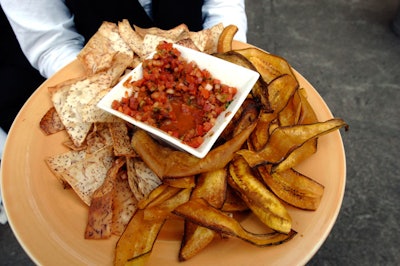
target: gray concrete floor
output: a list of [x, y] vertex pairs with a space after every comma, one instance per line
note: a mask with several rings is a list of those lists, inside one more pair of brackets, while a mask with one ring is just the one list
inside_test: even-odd
[[[347, 168], [347, 182], [343, 204], [337, 221], [326, 241], [314, 257], [309, 261], [308, 265], [400, 265], [400, 232], [399, 228], [400, 212], [400, 172], [398, 167], [400, 154], [400, 117], [398, 113], [400, 98], [400, 39], [390, 29], [389, 24], [395, 15], [399, 2], [395, 0], [351, 0], [321, 0], [317, 1], [309, 0], [298, 1], [282, 0], [278, 1], [268, 0], [246, 0], [249, 23], [248, 42], [275, 54], [283, 56], [301, 73], [310, 81], [327, 103], [334, 115], [345, 119], [350, 126], [350, 130], [342, 134], [346, 152]], [[0, 225], [0, 265], [27, 265], [32, 264], [16, 240], [8, 225]]]

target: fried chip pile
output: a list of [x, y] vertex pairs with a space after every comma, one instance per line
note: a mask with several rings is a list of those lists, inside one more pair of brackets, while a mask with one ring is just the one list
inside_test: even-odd
[[[84, 238], [89, 239], [107, 239], [114, 235], [120, 236], [115, 248], [114, 265], [144, 265], [151, 255], [152, 248], [163, 225], [167, 219], [184, 219], [182, 243], [177, 258], [181, 261], [188, 260], [203, 250], [212, 242], [222, 238], [236, 237], [256, 246], [266, 246], [282, 244], [296, 236], [291, 217], [286, 205], [310, 211], [318, 209], [325, 187], [294, 168], [317, 151], [318, 137], [347, 126], [343, 120], [336, 118], [320, 122], [307, 99], [306, 91], [300, 86], [287, 61], [280, 57], [252, 47], [239, 50], [232, 50], [232, 42], [237, 29], [233, 24], [224, 28], [222, 24], [197, 32], [190, 32], [184, 23], [170, 30], [140, 28], [124, 20], [118, 23], [104, 22], [77, 57], [87, 73], [84, 77], [68, 80], [49, 88], [49, 95], [53, 105], [38, 124], [46, 136], [65, 130], [69, 138], [63, 143], [70, 151], [45, 158], [46, 163], [64, 188], [71, 188], [88, 208], [88, 216]], [[129, 71], [139, 64], [162, 41], [176, 43], [206, 53], [259, 72], [261, 76], [246, 100], [207, 156], [201, 159], [166, 146], [143, 131], [97, 108], [98, 101]], [[235, 214], [251, 211], [266, 227], [268, 233], [254, 233], [244, 229]]]

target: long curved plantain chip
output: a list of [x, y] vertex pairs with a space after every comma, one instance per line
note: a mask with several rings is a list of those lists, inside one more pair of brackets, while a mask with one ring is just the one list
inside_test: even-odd
[[[304, 89], [298, 89], [295, 94], [291, 100], [291, 104], [287, 105], [279, 114], [280, 126], [290, 125], [289, 120], [292, 120], [292, 125], [297, 124], [310, 124], [317, 123], [318, 119], [313, 109], [308, 101], [306, 97], [306, 93]], [[273, 172], [279, 172], [287, 170], [297, 165], [304, 160], [309, 157], [317, 151], [317, 145], [318, 139], [314, 138], [307, 141], [302, 145], [289, 154], [284, 160], [277, 165], [275, 165], [272, 169]]]
[[155, 241], [165, 221], [166, 220], [148, 220], [144, 219], [144, 210], [138, 210], [128, 224], [124, 232], [116, 244], [114, 262], [114, 266], [131, 265], [145, 265], [151, 253]]
[[266, 246], [282, 244], [294, 237], [297, 234], [293, 229], [287, 234], [275, 232], [264, 234], [256, 234], [248, 231], [243, 228], [238, 221], [219, 210], [211, 206], [203, 199], [191, 199], [190, 201], [177, 207], [173, 212], [174, 213], [194, 223], [211, 229], [223, 234], [236, 237], [257, 246]]
[[[269, 100], [268, 86], [264, 79], [263, 79], [261, 75], [257, 81], [252, 88], [251, 95], [257, 99], [261, 104], [264, 112], [268, 112], [268, 113], [273, 111], [270, 105]], [[235, 64], [252, 70], [257, 71], [257, 70], [254, 66], [246, 57], [239, 53], [235, 51], [230, 51], [223, 53], [217, 53], [212, 55], [224, 60]]]
[[295, 76], [288, 62], [283, 58], [279, 56], [268, 53], [260, 49], [253, 47], [241, 49], [235, 51], [243, 55], [254, 65], [265, 81], [269, 84], [273, 80], [282, 75], [287, 74], [295, 78]]
[[172, 214], [171, 213], [176, 207], [186, 202], [190, 199], [190, 197], [192, 190], [191, 188], [188, 188], [184, 189], [180, 189], [180, 191], [173, 196], [167, 199], [158, 205], [152, 206], [149, 205], [148, 207], [144, 209], [144, 219], [147, 220], [153, 220], [153, 221], [166, 219], [171, 218]]
[[[196, 198], [201, 198], [207, 201], [212, 206], [218, 209], [221, 208], [225, 200], [227, 185], [227, 169], [222, 168], [199, 175], [197, 184], [191, 196], [191, 199]], [[185, 219], [184, 232], [179, 253], [179, 260], [184, 261], [189, 259], [197, 254], [205, 248], [218, 234], [214, 231], [208, 228], [203, 227], [186, 220]]]
[[238, 30], [238, 26], [232, 24], [225, 27], [224, 28], [219, 37], [217, 45], [217, 51], [220, 52], [226, 52], [232, 50], [232, 45], [233, 39]]
[[236, 152], [244, 157], [251, 167], [254, 167], [261, 164], [268, 163], [276, 164], [284, 160], [289, 154], [309, 140], [313, 139], [343, 127], [347, 127], [347, 124], [341, 119], [336, 118], [325, 121], [307, 125], [299, 125], [276, 128], [272, 133], [266, 146], [261, 150], [257, 152], [244, 149]]
[[179, 261], [184, 261], [188, 260], [206, 248], [213, 240], [218, 234], [216, 231], [210, 229], [193, 223], [185, 219], [184, 228], [184, 234], [182, 239], [181, 246], [179, 253]]
[[197, 174], [222, 168], [226, 166], [233, 157], [235, 152], [238, 151], [254, 129], [256, 122], [255, 122], [239, 134], [220, 146], [213, 149], [203, 158], [201, 159], [184, 152], [175, 150], [161, 145], [154, 140], [145, 132], [141, 130], [136, 131], [132, 139], [132, 145], [135, 150], [147, 165], [151, 169], [161, 178], [168, 177], [184, 177]]
[[192, 188], [196, 186], [195, 181], [195, 176], [193, 175], [185, 177], [183, 177], [178, 179], [176, 178], [163, 178], [163, 183], [173, 187], [182, 188]]
[[[301, 99], [299, 95], [299, 89], [297, 89], [293, 95], [289, 100], [286, 106], [280, 111], [278, 115], [279, 125], [282, 126], [288, 126], [292, 125], [299, 124], [300, 114], [301, 116], [302, 104]], [[313, 121], [316, 122], [318, 121]]]
[[243, 200], [258, 218], [266, 225], [272, 229], [284, 233], [289, 233], [292, 226], [292, 220], [286, 208], [274, 194], [268, 190], [262, 182], [253, 174], [252, 170], [245, 160], [240, 156], [238, 156], [233, 159], [229, 165], [229, 172], [230, 174], [228, 178], [229, 185], [237, 191]]
[[293, 169], [289, 169], [282, 172], [270, 174], [264, 166], [257, 167], [257, 169], [266, 184], [278, 197], [287, 203], [295, 207], [306, 210], [317, 210], [324, 192], [324, 186], [321, 184], [302, 174]]
[[226, 197], [223, 205], [221, 209], [222, 211], [227, 212], [242, 212], [250, 209], [248, 207], [246, 204], [234, 190], [231, 186], [227, 186]]
[[307, 141], [302, 145], [291, 152], [284, 160], [277, 164], [272, 167], [272, 172], [280, 172], [285, 171], [296, 166], [297, 165], [301, 162], [308, 158], [312, 155], [317, 151], [317, 138], [314, 138]]

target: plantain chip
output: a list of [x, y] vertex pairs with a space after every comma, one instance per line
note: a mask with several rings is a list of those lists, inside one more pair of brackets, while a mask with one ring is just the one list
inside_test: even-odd
[[[252, 88], [251, 95], [257, 99], [261, 104], [263, 112], [272, 112], [272, 110], [269, 102], [268, 89], [267, 84], [261, 75]], [[253, 65], [246, 57], [239, 53], [235, 51], [230, 51], [223, 53], [217, 53], [212, 55], [224, 60], [246, 68], [251, 70], [258, 71]]]
[[268, 85], [269, 95], [269, 101], [273, 110], [273, 112], [271, 120], [275, 119], [280, 111], [283, 110], [298, 88], [298, 84], [296, 79], [289, 75], [286, 74], [279, 77], [274, 80]]
[[179, 253], [179, 261], [184, 261], [188, 260], [203, 250], [207, 246], [211, 243], [218, 233], [215, 231], [210, 229], [193, 223], [185, 219], [184, 230], [184, 234], [182, 239], [181, 246]]
[[226, 52], [232, 50], [232, 45], [233, 39], [238, 30], [238, 26], [232, 24], [225, 27], [224, 28], [220, 35], [219, 40], [218, 38], [217, 51], [220, 53]]
[[233, 189], [231, 186], [227, 186], [227, 188], [225, 200], [221, 210], [225, 212], [240, 212], [245, 211], [249, 209], [245, 202], [241, 199]]
[[245, 160], [240, 156], [238, 156], [233, 159], [229, 165], [229, 176], [228, 181], [230, 186], [235, 189], [243, 200], [258, 218], [267, 226], [276, 231], [284, 233], [289, 233], [292, 226], [292, 221], [290, 216], [285, 207], [275, 195], [268, 190], [262, 182], [258, 180]]
[[282, 161], [272, 167], [272, 172], [282, 172], [294, 167], [311, 156], [312, 155], [317, 151], [317, 138], [314, 138], [307, 141], [299, 147], [294, 150]]
[[225, 200], [227, 185], [227, 168], [222, 168], [216, 170], [207, 172], [199, 175], [197, 182], [196, 188], [194, 190], [192, 194], [192, 198], [202, 198], [206, 200], [209, 204], [216, 208], [221, 208]]
[[195, 176], [193, 175], [191, 176], [190, 176], [179, 178], [165, 178], [163, 179], [163, 183], [173, 187], [180, 188], [191, 188], [195, 187]]
[[226, 166], [233, 157], [235, 152], [238, 151], [251, 133], [257, 123], [253, 123], [239, 134], [225, 143], [211, 150], [205, 157], [201, 159], [184, 152], [173, 150], [172, 149], [161, 145], [154, 140], [145, 132], [141, 130], [136, 131], [132, 139], [132, 145], [135, 150], [147, 165], [151, 169], [161, 178], [168, 177], [183, 177], [197, 174], [222, 168]]
[[[201, 198], [207, 201], [212, 206], [219, 209], [223, 206], [225, 199], [227, 184], [227, 169], [224, 168], [204, 173], [199, 175], [196, 186], [191, 196], [191, 199], [196, 198]], [[216, 232], [210, 229], [194, 224], [189, 221], [185, 220], [184, 233], [179, 254], [179, 260], [182, 261], [187, 260], [199, 253], [202, 250], [217, 236]]]
[[[279, 117], [280, 125], [301, 124], [312, 124], [318, 122], [318, 119], [313, 109], [307, 99], [305, 89], [298, 89], [288, 105], [279, 113]], [[298, 148], [292, 152], [281, 162], [273, 167], [272, 172], [279, 172], [287, 170], [295, 166], [309, 157], [317, 151], [317, 145], [318, 139], [314, 138], [306, 142]]]
[[188, 202], [177, 207], [173, 212], [174, 213], [194, 223], [211, 229], [225, 235], [237, 237], [254, 245], [259, 246], [265, 246], [282, 244], [294, 237], [297, 233], [293, 230], [286, 234], [275, 232], [264, 234], [256, 234], [248, 231], [243, 228], [238, 221], [219, 210], [211, 206], [203, 199], [190, 199]]
[[323, 185], [300, 173], [293, 169], [289, 169], [282, 172], [278, 172], [270, 174], [264, 166], [259, 166], [257, 168], [264, 181], [271, 190], [281, 199], [287, 203], [298, 208], [306, 210], [317, 210], [324, 192], [324, 187]]
[[239, 134], [251, 125], [257, 123], [257, 120], [259, 116], [260, 110], [259, 105], [252, 99], [246, 99], [242, 106], [244, 106], [243, 110], [239, 119], [235, 124], [232, 134], [233, 137]]
[[[289, 126], [294, 125], [299, 123], [302, 107], [301, 99], [299, 95], [299, 89], [297, 89], [293, 95], [289, 100], [286, 106], [280, 111], [278, 115], [279, 125], [282, 126]], [[316, 122], [318, 121], [313, 121]]]
[[241, 49], [235, 51], [243, 55], [255, 66], [257, 70], [263, 78], [268, 84], [275, 79], [280, 76], [287, 74], [291, 76], [296, 79], [291, 67], [287, 61], [283, 58], [279, 56], [268, 53], [260, 49], [253, 47]]
[[144, 209], [144, 219], [147, 220], [154, 220], [152, 221], [159, 220], [170, 219], [172, 214], [171, 213], [176, 207], [188, 201], [190, 197], [192, 189], [190, 188], [186, 188], [188, 189], [181, 189], [171, 197], [163, 201], [156, 205], [150, 205]]
[[159, 195], [163, 194], [169, 187], [167, 184], [161, 184], [161, 185], [157, 187], [153, 190], [146, 196], [140, 200], [138, 202], [138, 207], [139, 209], [143, 209], [147, 207], [146, 206], [156, 199]]
[[342, 119], [334, 118], [323, 122], [306, 125], [299, 125], [284, 127], [279, 127], [274, 130], [269, 138], [267, 145], [261, 150], [257, 152], [242, 149], [236, 153], [244, 157], [251, 167], [266, 163], [271, 163], [275, 164], [282, 161], [293, 151], [301, 146], [306, 142], [310, 140], [331, 132], [342, 127], [347, 127], [347, 124]]
[[258, 151], [262, 149], [267, 143], [269, 138], [269, 128], [272, 121], [273, 117], [274, 116], [269, 113], [265, 113], [261, 112], [258, 119], [257, 124], [254, 130], [250, 136], [247, 142], [248, 146], [248, 150], [249, 149], [253, 151]]
[[318, 122], [318, 119], [316, 114], [313, 108], [309, 102], [307, 98], [307, 94], [304, 88], [299, 88], [297, 93], [300, 99], [301, 105], [301, 111], [300, 116], [298, 120], [298, 124], [309, 124], [313, 123]]
[[172, 197], [176, 195], [181, 189], [176, 187], [172, 187], [165, 184], [162, 184], [162, 185], [152, 191], [148, 197], [140, 201], [139, 200], [138, 207], [141, 209], [150, 208], [148, 207], [156, 206], [162, 203]]
[[124, 232], [119, 239], [116, 245], [115, 251], [114, 262], [114, 266], [137, 265], [144, 266], [149, 258], [156, 239], [165, 221], [166, 220], [144, 220], [144, 210], [138, 210], [128, 224]]

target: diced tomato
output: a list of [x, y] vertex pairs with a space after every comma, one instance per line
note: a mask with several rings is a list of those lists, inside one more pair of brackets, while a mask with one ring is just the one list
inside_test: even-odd
[[208, 132], [213, 126], [214, 125], [210, 122], [205, 122], [203, 125], [203, 130], [206, 132]]
[[199, 89], [200, 90], [200, 94], [203, 98], [208, 99], [210, 95], [210, 91], [209, 91], [201, 86]]
[[194, 148], [198, 148], [204, 141], [204, 140], [202, 136], [198, 136], [193, 138], [189, 141], [188, 140], [188, 145]]

